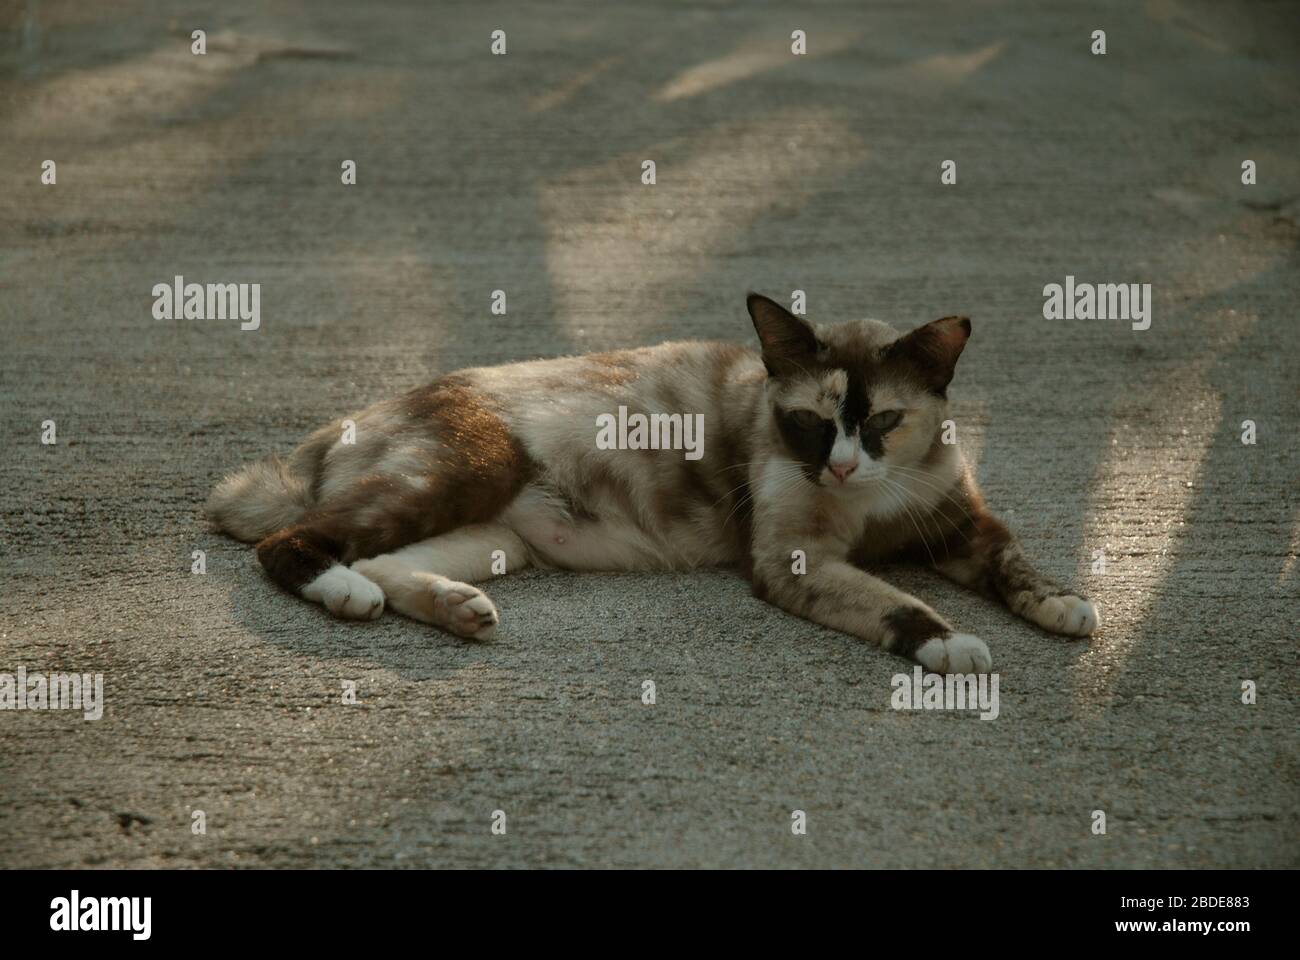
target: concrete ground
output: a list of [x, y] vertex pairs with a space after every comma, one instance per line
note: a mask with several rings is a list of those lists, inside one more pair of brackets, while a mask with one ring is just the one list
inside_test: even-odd
[[[1300, 109], [1296, 3], [825, 2], [800, 9], [706, 2], [465, 4], [134, 0], [112, 5], [0, 0], [1, 670], [102, 672], [107, 706], [98, 723], [64, 712], [0, 712], [0, 867], [167, 866], [1279, 867], [1300, 865], [1297, 713], [1297, 330]], [[759, 603], [735, 575], [512, 575], [490, 585], [505, 621], [494, 642], [472, 645], [395, 616], [348, 624], [274, 589], [247, 548], [208, 531], [198, 509], [215, 478], [242, 462], [291, 446], [317, 424], [458, 367], [690, 337], [750, 340], [743, 295], [752, 288], [783, 299], [802, 288], [815, 320], [872, 315], [903, 326], [961, 311], [975, 324], [953, 391], [957, 424], [988, 495], [1045, 570], [1098, 598], [1106, 623], [1091, 643], [1054, 639], [921, 570], [893, 577], [991, 646], [1000, 678], [1001, 716], [891, 710], [891, 678], [909, 664]], [[236, 321], [154, 320], [152, 287], [179, 274], [192, 281], [261, 283], [261, 329], [242, 333]], [[1042, 288], [1066, 279], [1153, 285], [1153, 323], [1044, 319]], [[790, 54], [792, 30], [807, 32], [807, 56]], [[492, 30], [506, 31], [507, 55], [490, 55]], [[507, 316], [488, 310], [495, 289], [507, 291]], [[357, 162], [357, 185], [340, 184], [342, 161]], [[189, 52], [196, 28], [207, 30], [207, 55]], [[957, 162], [957, 184], [940, 184], [942, 161]], [[1090, 54], [1093, 30], [1106, 30], [1106, 55]], [[356, 682], [359, 704], [341, 703], [342, 681]], [[807, 812], [807, 835], [791, 834], [794, 809]], [[191, 574], [193, 550], [206, 550], [207, 574]], [[639, 181], [645, 159], [658, 165], [654, 187]], [[1256, 162], [1257, 184], [1242, 185], [1242, 161]], [[44, 420], [55, 420], [57, 444], [40, 443]]]

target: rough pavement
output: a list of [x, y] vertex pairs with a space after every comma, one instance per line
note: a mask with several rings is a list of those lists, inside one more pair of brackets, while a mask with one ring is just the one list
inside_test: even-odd
[[[0, 668], [104, 674], [105, 716], [0, 711], [0, 866], [1298, 866], [1297, 749], [1297, 251], [1300, 181], [1296, 3], [823, 3], [801, 13], [723, 3], [383, 5], [323, 2], [279, 8], [252, 2], [0, 3], [0, 396], [3, 406]], [[489, 585], [505, 620], [494, 642], [474, 646], [389, 614], [374, 624], [343, 623], [272, 588], [248, 550], [207, 530], [198, 507], [220, 473], [294, 443], [316, 424], [461, 366], [693, 337], [750, 339], [743, 294], [753, 288], [783, 299], [802, 288], [815, 320], [872, 315], [903, 326], [961, 311], [975, 323], [953, 390], [958, 427], [988, 495], [1045, 570], [1098, 598], [1106, 623], [1091, 643], [1056, 640], [921, 570], [893, 577], [991, 646], [1000, 678], [1001, 716], [891, 710], [890, 678], [910, 665], [760, 603], [728, 572], [665, 576], [519, 574]], [[151, 289], [179, 274], [198, 282], [260, 282], [262, 328], [242, 333], [234, 321], [154, 320]], [[1153, 284], [1153, 322], [1043, 319], [1042, 288], [1065, 280]], [[807, 31], [808, 55], [790, 55], [791, 30]], [[207, 55], [189, 53], [194, 28], [208, 31]], [[507, 55], [489, 54], [492, 30], [507, 31]], [[1089, 53], [1093, 29], [1107, 31], [1107, 55]], [[489, 313], [494, 289], [507, 291], [508, 315]], [[807, 811], [808, 835], [791, 835], [793, 809]], [[341, 703], [342, 680], [356, 681], [360, 704]], [[43, 160], [57, 161], [57, 184], [40, 184]], [[191, 551], [206, 550], [207, 574], [191, 574]], [[494, 809], [507, 812], [507, 835], [489, 832]], [[657, 184], [639, 182], [644, 159], [657, 162]], [[939, 164], [951, 158], [959, 180], [942, 186]], [[346, 159], [357, 162], [357, 185], [339, 182]], [[1258, 183], [1241, 184], [1244, 159], [1256, 161]], [[656, 682], [656, 705], [642, 705], [642, 680]]]

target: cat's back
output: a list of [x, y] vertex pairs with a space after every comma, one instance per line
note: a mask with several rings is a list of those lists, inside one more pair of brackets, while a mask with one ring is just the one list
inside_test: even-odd
[[500, 400], [507, 409], [533, 403], [550, 406], [567, 396], [587, 396], [636, 402], [678, 396], [694, 398], [710, 388], [746, 382], [761, 383], [765, 375], [759, 354], [745, 346], [719, 341], [669, 341], [657, 345], [464, 369], [450, 376], [460, 378]]
[[728, 429], [749, 418], [754, 392], [760, 389], [766, 374], [758, 354], [740, 345], [714, 341], [673, 341], [651, 346], [467, 369], [452, 375], [490, 404], [531, 449], [544, 458], [571, 456], [595, 448], [598, 418], [638, 414], [701, 415], [715, 430]]

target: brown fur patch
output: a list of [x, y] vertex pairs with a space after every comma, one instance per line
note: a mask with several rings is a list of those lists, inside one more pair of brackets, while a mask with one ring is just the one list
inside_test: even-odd
[[340, 546], [323, 531], [306, 524], [286, 528], [262, 540], [255, 548], [258, 559], [272, 579], [289, 591], [296, 593], [336, 562], [341, 552]]
[[945, 639], [951, 636], [951, 631], [924, 610], [912, 607], [898, 607], [888, 612], [882, 617], [882, 621], [889, 634], [882, 646], [892, 652], [905, 657], [914, 658], [917, 650], [926, 642], [936, 638]]
[[544, 379], [543, 383], [550, 388], [565, 391], [571, 390], [575, 387], [608, 388], [622, 386], [636, 381], [641, 373], [630, 363], [626, 353], [611, 351], [583, 355], [578, 363], [565, 372], [564, 376]]
[[[421, 488], [414, 487], [406, 476], [370, 473], [304, 517], [301, 523], [267, 537], [258, 547], [258, 558], [274, 580], [294, 592], [334, 562], [348, 562], [374, 556], [463, 526], [488, 521], [499, 515], [532, 477], [534, 468], [522, 445], [487, 401], [460, 376], [449, 376], [402, 398], [393, 405], [412, 423], [412, 436], [433, 436], [438, 441]], [[397, 436], [379, 446], [374, 454], [377, 463], [403, 437]]]

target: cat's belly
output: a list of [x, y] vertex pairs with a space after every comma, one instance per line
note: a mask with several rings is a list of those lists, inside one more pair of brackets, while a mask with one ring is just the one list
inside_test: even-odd
[[526, 543], [537, 559], [552, 566], [577, 571], [670, 570], [728, 563], [734, 559], [688, 524], [668, 524], [660, 531], [647, 531], [619, 510], [612, 510], [595, 517], [574, 517], [563, 506], [537, 490], [526, 490], [501, 518]]

